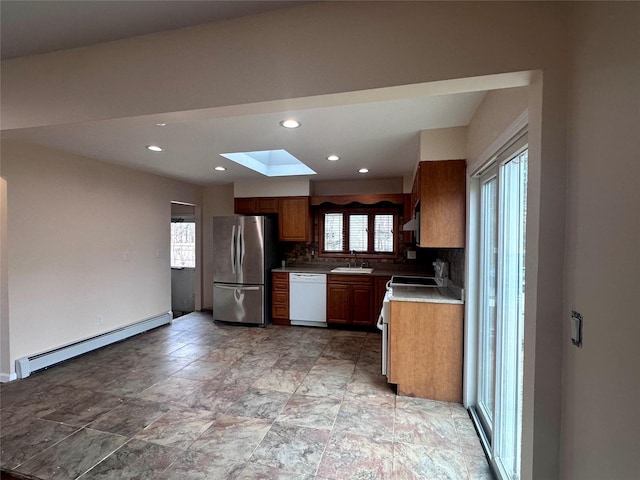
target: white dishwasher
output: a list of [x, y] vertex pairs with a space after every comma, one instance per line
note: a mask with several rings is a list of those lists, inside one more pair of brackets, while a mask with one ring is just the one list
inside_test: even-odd
[[289, 313], [291, 325], [326, 327], [326, 285], [327, 283], [326, 274], [298, 273], [289, 273]]

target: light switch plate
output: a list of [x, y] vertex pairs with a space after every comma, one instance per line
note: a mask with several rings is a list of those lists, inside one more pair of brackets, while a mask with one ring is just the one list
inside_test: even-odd
[[583, 318], [581, 314], [575, 311], [571, 311], [571, 340], [574, 345], [580, 348], [582, 347], [582, 326]]

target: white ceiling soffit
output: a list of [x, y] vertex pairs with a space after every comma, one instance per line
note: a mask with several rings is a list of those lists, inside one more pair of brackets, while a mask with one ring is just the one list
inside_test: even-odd
[[[285, 149], [316, 172], [315, 181], [362, 179], [359, 168], [369, 168], [368, 178], [395, 178], [412, 173], [419, 151], [419, 131], [468, 125], [487, 90], [528, 85], [532, 72], [520, 72], [456, 80], [444, 81], [302, 98], [109, 120], [3, 131], [1, 137], [33, 143], [202, 185], [224, 184], [239, 180], [264, 178], [259, 174], [223, 158], [220, 153]], [[283, 129], [278, 123], [285, 118], [297, 118], [303, 125], [295, 130]], [[145, 145], [160, 145], [166, 149], [160, 153], [153, 153], [145, 149]], [[340, 161], [330, 162], [325, 159], [330, 154], [340, 155]], [[214, 172], [215, 166], [226, 166], [225, 172]], [[167, 127], [156, 127], [155, 123], [167, 123]]]
[[[328, 104], [311, 108], [276, 109], [271, 103], [268, 113], [248, 113], [222, 116], [219, 111], [208, 110], [208, 115], [201, 111], [186, 112], [157, 116], [129, 118], [5, 131], [2, 137], [33, 143], [202, 185], [228, 183], [235, 180], [257, 178], [261, 175], [221, 157], [221, 153], [285, 149], [317, 173], [314, 180], [341, 180], [363, 178], [357, 171], [364, 166], [370, 170], [368, 178], [402, 177], [413, 169], [419, 150], [419, 131], [428, 129], [464, 126], [468, 124], [486, 92], [481, 91], [455, 94], [400, 98], [339, 105]], [[284, 129], [278, 123], [285, 118], [297, 118], [303, 125], [295, 130]], [[158, 145], [166, 149], [159, 153], [148, 152], [145, 145]], [[328, 162], [326, 156], [337, 153], [341, 159], [337, 162]], [[214, 172], [214, 166], [225, 166], [226, 172]], [[297, 106], [295, 101], [287, 101], [280, 105]], [[154, 126], [159, 122], [168, 124], [164, 127]]]

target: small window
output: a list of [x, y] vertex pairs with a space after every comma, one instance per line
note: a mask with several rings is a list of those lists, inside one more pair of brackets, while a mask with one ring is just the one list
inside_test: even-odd
[[343, 214], [339, 213], [327, 213], [324, 217], [324, 249], [329, 252], [341, 252], [344, 250], [344, 246], [343, 236], [344, 230]]
[[171, 268], [195, 268], [195, 222], [171, 222]]
[[348, 256], [353, 251], [368, 257], [392, 258], [397, 256], [398, 213], [391, 209], [346, 209], [339, 211], [331, 211], [325, 210], [320, 212], [319, 230], [320, 250], [320, 256]]

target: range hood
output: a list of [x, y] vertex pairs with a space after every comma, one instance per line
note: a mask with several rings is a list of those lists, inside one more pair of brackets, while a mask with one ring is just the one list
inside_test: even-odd
[[408, 222], [403, 225], [402, 230], [405, 231], [418, 231], [419, 229], [419, 222], [418, 218], [414, 218]]
[[402, 230], [405, 232], [416, 232], [420, 230], [420, 216], [417, 211], [416, 214], [415, 218], [414, 218], [410, 220], [402, 226]]

